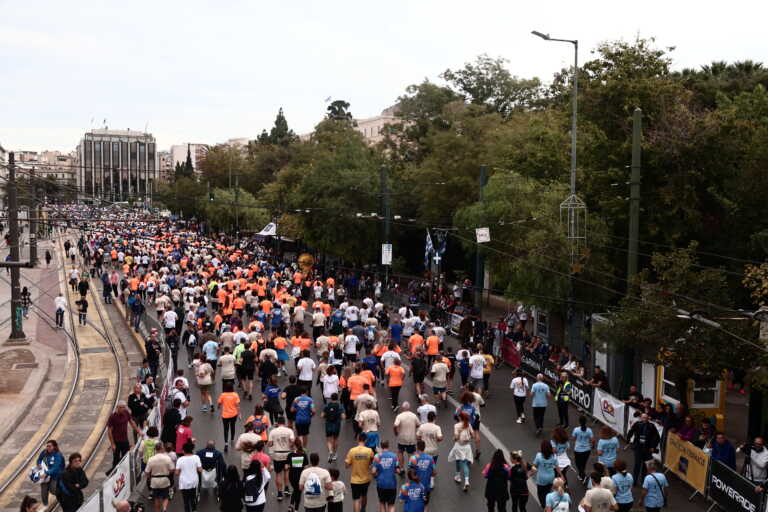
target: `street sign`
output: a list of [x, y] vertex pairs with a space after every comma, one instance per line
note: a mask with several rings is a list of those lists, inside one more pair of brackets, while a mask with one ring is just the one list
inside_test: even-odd
[[381, 255], [381, 265], [392, 265], [392, 244], [382, 244]]
[[490, 237], [490, 232], [488, 227], [483, 228], [476, 228], [476, 239], [477, 243], [485, 243], [490, 242], [491, 238]]

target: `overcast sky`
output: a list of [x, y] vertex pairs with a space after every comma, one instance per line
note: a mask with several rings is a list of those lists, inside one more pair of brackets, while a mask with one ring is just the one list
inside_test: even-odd
[[764, 27], [768, 1], [719, 2], [675, 0], [633, 2], [599, 1], [481, 1], [419, 0], [295, 2], [162, 0], [129, 2], [77, 0], [73, 2], [0, 0], [0, 120], [0, 145], [9, 150], [73, 150], [84, 132], [107, 121], [109, 128], [143, 130], [146, 125], [162, 149], [184, 142], [215, 143], [236, 137], [254, 138], [262, 129], [271, 127], [278, 108], [283, 106], [290, 126], [298, 133], [308, 132], [324, 115], [326, 97], [348, 100], [355, 117], [371, 117], [393, 103], [408, 84], [434, 78], [447, 68], [457, 68], [481, 53], [507, 58], [512, 74], [549, 81], [553, 73], [573, 62], [569, 45], [546, 42], [529, 34], [532, 29], [580, 41], [580, 61], [590, 58], [589, 53], [600, 41], [655, 36], [660, 46], [674, 46], [675, 68], [696, 67], [714, 60], [745, 60], [768, 61]]

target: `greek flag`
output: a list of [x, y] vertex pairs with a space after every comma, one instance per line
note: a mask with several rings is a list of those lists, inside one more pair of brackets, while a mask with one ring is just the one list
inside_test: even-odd
[[429, 264], [430, 256], [434, 251], [434, 246], [430, 235], [428, 227], [426, 231], [425, 251], [424, 260], [425, 268], [429, 268]]

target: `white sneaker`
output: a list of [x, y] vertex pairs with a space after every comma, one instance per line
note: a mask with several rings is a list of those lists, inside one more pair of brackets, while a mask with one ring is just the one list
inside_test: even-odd
[[517, 424], [522, 424], [522, 418], [520, 417], [518, 417], [516, 421]]
[[457, 483], [461, 483], [461, 476], [458, 472], [454, 477], [454, 481]]
[[466, 492], [469, 490], [470, 486], [469, 480], [470, 479], [466, 478], [464, 480], [464, 485], [463, 489], [465, 493]]

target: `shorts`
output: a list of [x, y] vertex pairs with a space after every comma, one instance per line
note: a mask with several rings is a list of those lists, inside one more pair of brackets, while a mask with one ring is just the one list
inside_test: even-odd
[[151, 488], [151, 495], [153, 499], [169, 499], [170, 493], [169, 495], [170, 486], [165, 488]]
[[359, 484], [351, 483], [351, 487], [353, 500], [359, 499], [362, 497], [367, 495], [368, 490], [370, 482]]
[[378, 447], [380, 439], [378, 431], [373, 432], [367, 432], [366, 434], [367, 438], [365, 442], [365, 446], [374, 450]]
[[290, 358], [288, 354], [285, 350], [278, 350], [277, 352], [279, 361], [290, 361]]
[[199, 385], [199, 388], [201, 392], [209, 392], [211, 389], [212, 384], [208, 384], [206, 385]]
[[248, 369], [244, 368], [242, 371], [243, 378], [246, 379], [250, 380], [254, 380], [255, 372], [255, 368], [253, 369]]
[[396, 501], [397, 489], [385, 489], [377, 487], [377, 492], [379, 501], [381, 504], [394, 505]]
[[303, 424], [296, 423], [295, 426], [297, 434], [297, 435], [301, 436], [305, 436], [309, 435], [310, 425], [310, 423], [301, 423]]
[[476, 418], [472, 423], [472, 427], [474, 431], [479, 432], [480, 428], [480, 418]]
[[416, 445], [414, 444], [409, 444], [407, 445], [398, 443], [397, 447], [399, 452], [400, 451], [405, 452], [409, 454], [411, 454], [415, 453], [416, 449]]
[[327, 422], [325, 425], [325, 433], [326, 437], [339, 437], [341, 428], [341, 422]]
[[244, 377], [244, 369], [243, 371], [242, 365], [236, 365], [235, 367], [236, 375], [237, 379], [242, 380]]
[[433, 392], [436, 394], [438, 394], [446, 392], [446, 388], [444, 387], [433, 386]]
[[286, 460], [274, 460], [273, 458], [273, 464], [275, 473], [280, 473], [284, 470], [286, 466], [288, 461]]
[[423, 383], [423, 382], [425, 378], [426, 374], [420, 373], [413, 375], [413, 379], [415, 383]]

